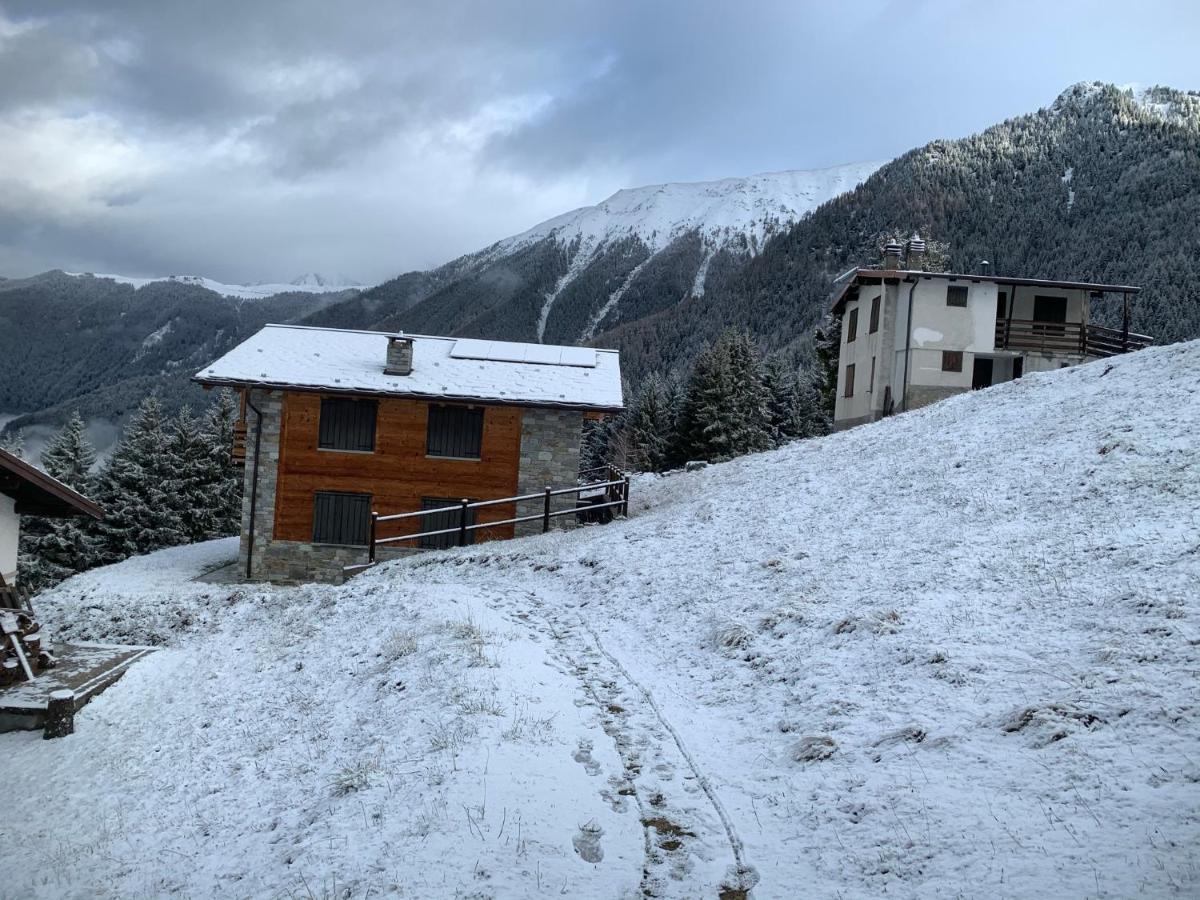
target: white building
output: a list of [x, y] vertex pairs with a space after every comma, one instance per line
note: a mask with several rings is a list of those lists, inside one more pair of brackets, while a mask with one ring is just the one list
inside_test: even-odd
[[[836, 280], [831, 311], [842, 319], [834, 426], [838, 430], [873, 421], [895, 412], [918, 408], [951, 395], [1012, 380], [1027, 372], [1055, 369], [1144, 347], [1153, 339], [1129, 332], [1128, 299], [1139, 287], [991, 275], [931, 272], [923, 270], [925, 243], [915, 236], [904, 248], [894, 241], [886, 247], [883, 268], [855, 268]], [[1090, 322], [1091, 303], [1113, 295], [1123, 296], [1124, 328], [1106, 328]]]
[[98, 519], [103, 517], [102, 511], [95, 503], [39, 469], [8, 452], [0, 449], [0, 587], [15, 585], [17, 577], [20, 516], [25, 515], [53, 518], [80, 516], [91, 516]]

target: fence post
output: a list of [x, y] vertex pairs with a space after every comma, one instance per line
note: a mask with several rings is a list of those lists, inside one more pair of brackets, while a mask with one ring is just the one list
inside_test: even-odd
[[551, 507], [551, 487], [547, 486], [544, 493], [543, 526], [543, 533], [547, 533], [550, 529]]
[[460, 504], [459, 538], [458, 545], [462, 547], [467, 545], [467, 522], [469, 499], [463, 498]]
[[377, 511], [371, 511], [369, 534], [369, 552], [368, 561], [373, 564], [376, 560], [376, 548], [377, 522], [379, 515]]
[[630, 492], [630, 483], [631, 479], [629, 475], [625, 475], [624, 480], [622, 502], [621, 512], [624, 517], [628, 518], [628, 507]]

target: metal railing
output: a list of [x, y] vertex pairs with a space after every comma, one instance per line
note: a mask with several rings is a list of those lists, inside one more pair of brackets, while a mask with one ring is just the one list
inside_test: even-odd
[[[554, 489], [548, 486], [540, 492], [472, 502], [465, 497], [455, 506], [383, 515], [373, 510], [371, 514], [368, 539], [368, 562], [347, 566], [342, 571], [350, 574], [376, 565], [378, 547], [452, 535], [457, 536], [457, 546], [467, 546], [469, 537], [476, 532], [511, 525], [541, 521], [543, 534], [549, 531], [552, 519], [563, 516], [583, 514], [610, 508], [617, 514], [627, 517], [630, 491], [630, 478], [609, 465], [581, 473], [579, 486]], [[458, 523], [453, 527], [430, 530], [379, 538], [379, 525], [447, 513], [458, 510]], [[535, 501], [541, 499], [542, 507], [538, 513], [478, 523], [471, 522], [473, 511], [501, 505]], [[577, 505], [566, 509], [553, 509], [553, 498], [575, 495]], [[602, 490], [603, 502], [592, 502], [580, 507], [578, 503], [584, 493]], [[599, 473], [607, 476], [607, 480], [583, 481]]]

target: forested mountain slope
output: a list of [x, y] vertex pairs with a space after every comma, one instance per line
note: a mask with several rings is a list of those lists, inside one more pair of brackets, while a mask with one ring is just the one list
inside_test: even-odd
[[[946, 245], [950, 269], [971, 272], [986, 257], [1001, 274], [1132, 283], [1145, 288], [1133, 303], [1133, 326], [1165, 343], [1200, 336], [1200, 168], [1200, 94], [1158, 88], [1136, 92], [1099, 84], [1072, 86], [1049, 107], [960, 140], [931, 142], [890, 162], [857, 188], [830, 201], [769, 244], [741, 270], [697, 296], [655, 314], [596, 335], [597, 344], [621, 347], [629, 374], [670, 367], [691, 359], [703, 344], [732, 324], [745, 326], [770, 349], [801, 344], [824, 311], [833, 276], [852, 265], [875, 262], [881, 237], [914, 231]], [[1098, 316], [1111, 322], [1120, 311], [1099, 309]]]
[[268, 322], [290, 322], [347, 294], [290, 292], [253, 300], [224, 296], [193, 283], [167, 280], [150, 282], [140, 287], [106, 278], [70, 275], [56, 271], [31, 278], [0, 281], [0, 357], [6, 364], [0, 383], [0, 413], [17, 416], [8, 428], [62, 421], [73, 408], [87, 419], [119, 420], [152, 390], [158, 390], [171, 408], [189, 400], [200, 406], [202, 391], [190, 383], [190, 375]]

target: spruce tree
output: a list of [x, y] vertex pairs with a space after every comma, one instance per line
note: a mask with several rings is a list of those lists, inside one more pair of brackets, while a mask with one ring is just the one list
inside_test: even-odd
[[[72, 517], [57, 519], [26, 517], [22, 520], [20, 574], [21, 582], [36, 591], [47, 588], [71, 575], [92, 567], [98, 562], [87, 520]], [[89, 495], [92, 487], [92, 468], [95, 462], [95, 451], [87, 437], [84, 423], [78, 412], [74, 412], [63, 427], [47, 445], [42, 454], [42, 467], [49, 474], [78, 492]]]
[[208, 448], [190, 408], [185, 404], [167, 426], [165, 449], [169, 459], [173, 474], [169, 496], [173, 514], [178, 523], [186, 542], [197, 542], [214, 536], [217, 530], [216, 513], [212, 489], [216, 487], [209, 473], [206, 460]]
[[237, 415], [236, 401], [232, 392], [224, 390], [219, 392], [206, 412], [201, 428], [201, 439], [205, 449], [201, 463], [201, 482], [207, 486], [209, 504], [212, 510], [213, 529], [205, 539], [236, 534], [241, 526], [242, 469], [234, 465], [232, 455], [234, 427]]
[[819, 396], [821, 409], [827, 419], [832, 422], [835, 410], [839, 357], [842, 328], [842, 321], [840, 316], [827, 315], [816, 329], [814, 335], [814, 348], [817, 359], [817, 372], [818, 378], [815, 385]]
[[629, 419], [629, 445], [631, 453], [630, 465], [638, 471], [659, 472], [667, 467], [669, 451], [674, 439], [669, 403], [668, 386], [662, 377], [655, 373], [645, 378], [634, 400]]
[[161, 404], [156, 396], [151, 395], [143, 401], [126, 427], [121, 439], [98, 477], [96, 499], [105, 511], [105, 518], [96, 528], [98, 552], [103, 563], [117, 562], [133, 555], [183, 543], [188, 539], [171, 494], [176, 482], [172, 456], [168, 451]]

